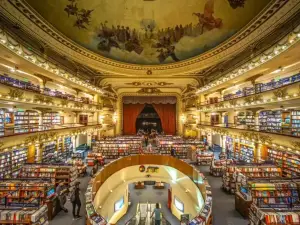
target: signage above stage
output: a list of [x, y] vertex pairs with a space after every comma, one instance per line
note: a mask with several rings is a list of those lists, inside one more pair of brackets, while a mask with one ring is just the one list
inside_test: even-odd
[[146, 166], [142, 165], [139, 167], [139, 171], [143, 173], [143, 172], [148, 173], [158, 173], [159, 171], [159, 167], [155, 166], [150, 166], [144, 167]]

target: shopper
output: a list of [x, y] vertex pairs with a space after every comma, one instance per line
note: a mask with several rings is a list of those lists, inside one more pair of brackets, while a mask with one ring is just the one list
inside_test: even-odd
[[149, 142], [148, 137], [146, 134], [145, 139], [145, 145], [147, 148], [148, 145], [148, 140]]
[[63, 181], [61, 184], [60, 182], [56, 188], [56, 192], [60, 206], [62, 210], [66, 213], [69, 211], [64, 207], [64, 206], [66, 202], [66, 198], [67, 190], [65, 187]]
[[[74, 190], [72, 192], [71, 196], [71, 200], [73, 208], [73, 212], [72, 210], [73, 215], [73, 219], [79, 219], [83, 217], [79, 215], [81, 206], [80, 195], [80, 187], [79, 189], [80, 182], [76, 182], [75, 185]], [[77, 214], [75, 214], [75, 211], [77, 205]]]
[[171, 150], [171, 156], [174, 157], [176, 156], [176, 150], [172, 145]]
[[160, 225], [161, 223], [161, 210], [159, 206], [159, 203], [156, 203], [156, 207], [152, 213], [151, 218], [152, 218], [154, 214], [155, 221], [155, 225]]

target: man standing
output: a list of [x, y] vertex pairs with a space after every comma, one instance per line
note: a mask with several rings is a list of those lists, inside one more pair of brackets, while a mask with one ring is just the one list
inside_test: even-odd
[[[73, 215], [73, 219], [79, 219], [83, 217], [79, 215], [81, 206], [80, 193], [80, 187], [79, 189], [80, 182], [76, 182], [75, 185], [74, 190], [72, 192], [71, 196], [71, 200], [73, 208], [73, 212], [72, 210]], [[77, 207], [77, 212], [75, 215], [76, 205]]]
[[161, 210], [159, 206], [159, 203], [156, 203], [156, 207], [152, 213], [151, 218], [152, 218], [154, 214], [155, 221], [155, 225], [160, 225], [161, 223]]
[[64, 189], [64, 184], [62, 181], [61, 184], [60, 182], [56, 188], [56, 192], [60, 206], [62, 210], [66, 213], [69, 211], [64, 207], [64, 205], [66, 202], [66, 193], [67, 189], [65, 187]]

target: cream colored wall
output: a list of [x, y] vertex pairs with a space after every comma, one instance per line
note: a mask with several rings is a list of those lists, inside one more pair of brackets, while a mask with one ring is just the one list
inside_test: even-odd
[[[174, 195], [178, 196], [179, 199], [184, 202], [185, 206], [185, 213], [188, 213], [194, 216], [201, 210], [204, 204], [204, 201], [200, 191], [194, 183], [189, 178], [179, 171], [173, 168], [166, 166], [159, 166], [159, 173], [151, 173], [149, 177], [145, 176], [148, 174], [139, 172], [139, 166], [131, 166], [121, 170], [109, 177], [99, 189], [96, 195], [94, 200], [94, 204], [95, 208], [100, 215], [104, 214], [107, 219], [112, 223], [116, 221], [122, 217], [118, 217], [122, 214], [118, 215], [118, 216], [111, 214], [111, 209], [105, 209], [105, 207], [113, 207], [112, 202], [114, 201], [109, 200], [111, 195], [111, 189], [113, 194], [116, 191], [118, 198], [122, 193], [117, 190], [120, 186], [129, 184], [134, 182], [143, 180], [144, 181], [162, 181], [171, 184], [172, 192], [174, 187], [174, 191], [172, 194], [174, 200]], [[180, 218], [180, 211], [173, 209], [174, 215]], [[188, 191], [186, 194], [186, 189]], [[101, 209], [98, 207], [101, 206]], [[113, 218], [113, 221], [110, 220]], [[146, 167], [149, 165], [145, 165]]]

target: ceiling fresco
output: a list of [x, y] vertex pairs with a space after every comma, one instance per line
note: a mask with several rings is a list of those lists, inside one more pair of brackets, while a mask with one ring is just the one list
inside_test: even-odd
[[105, 57], [127, 63], [146, 65], [154, 65], [171, 63], [188, 59], [210, 50], [232, 36], [240, 30], [262, 11], [271, 0], [148, 0], [45, 0], [41, 1], [35, 0], [26, 0], [26, 2], [59, 31], [77, 43]]

